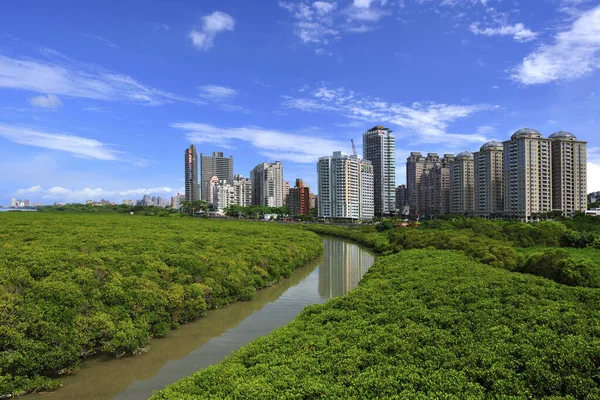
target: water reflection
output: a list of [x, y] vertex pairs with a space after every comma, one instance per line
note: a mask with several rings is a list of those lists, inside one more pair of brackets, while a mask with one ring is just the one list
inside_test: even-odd
[[338, 240], [324, 239], [325, 249], [324, 253], [325, 265], [319, 269], [319, 281], [318, 288], [320, 296], [327, 299], [333, 297], [344, 295], [357, 286], [360, 280], [374, 262], [374, 255], [351, 243]]
[[343, 295], [356, 286], [375, 259], [371, 253], [351, 243], [334, 238], [323, 238], [325, 250], [321, 258], [295, 271], [291, 277], [258, 292], [253, 300], [235, 303], [223, 309], [210, 311], [206, 317], [187, 324], [168, 334], [166, 338], [151, 340], [149, 352], [139, 356], [116, 359], [103, 356], [94, 357], [84, 362], [80, 372], [63, 380], [63, 387], [55, 392], [26, 396], [27, 398], [44, 397], [59, 400], [86, 399], [147, 399], [152, 392], [196, 371], [219, 362], [233, 351], [291, 321], [307, 305], [322, 303], [332, 297]]

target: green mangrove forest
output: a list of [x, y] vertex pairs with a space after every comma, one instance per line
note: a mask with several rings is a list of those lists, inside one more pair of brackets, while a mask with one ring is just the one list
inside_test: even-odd
[[114, 213], [37, 212], [33, 213], [0, 213], [0, 397], [57, 388], [60, 384], [60, 377], [76, 371], [82, 359], [99, 352], [120, 356], [143, 352], [151, 337], [160, 337], [181, 324], [202, 316], [210, 309], [222, 307], [233, 301], [251, 299], [255, 291], [291, 274], [293, 270], [319, 255], [323, 248], [319, 236], [312, 232], [278, 224], [186, 218], [162, 218]]
[[353, 227], [306, 225], [307, 230], [348, 238], [374, 249], [382, 254], [355, 289], [345, 296], [333, 299], [322, 305], [309, 306], [291, 323], [235, 352], [219, 364], [202, 370], [155, 393], [153, 399], [229, 399], [250, 398], [273, 399], [363, 399], [367, 398], [426, 399], [512, 399], [535, 398], [558, 399], [600, 399], [600, 291], [599, 286], [600, 218], [578, 216], [572, 220], [526, 224], [515, 222], [452, 218], [405, 226], [394, 221], [384, 221], [375, 226]]

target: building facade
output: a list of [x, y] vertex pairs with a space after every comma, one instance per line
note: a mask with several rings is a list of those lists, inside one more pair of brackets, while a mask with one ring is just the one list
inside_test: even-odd
[[374, 195], [375, 215], [380, 216], [394, 214], [396, 209], [395, 178], [395, 137], [390, 129], [380, 126], [376, 126], [363, 133], [363, 156], [364, 160], [371, 161], [373, 167], [374, 177]]
[[396, 210], [401, 213], [403, 213], [404, 209], [408, 204], [407, 193], [406, 185], [403, 184], [396, 187]]
[[185, 201], [189, 202], [196, 201], [200, 200], [199, 192], [198, 177], [198, 162], [196, 148], [193, 144], [187, 149], [186, 149], [184, 154], [185, 172]]
[[202, 200], [212, 203], [213, 194], [210, 190], [211, 184], [212, 186], [211, 179], [216, 176], [218, 181], [226, 180], [230, 184], [233, 180], [233, 156], [225, 157], [223, 152], [213, 152], [211, 156], [200, 154], [201, 197]]
[[293, 216], [298, 215], [308, 215], [310, 210], [310, 188], [300, 179], [296, 179], [295, 186], [289, 189], [289, 193], [287, 197], [287, 204], [289, 212], [289, 215]]
[[450, 213], [455, 214], [474, 215], [475, 196], [474, 163], [474, 157], [472, 153], [466, 151], [458, 154], [450, 165]]
[[533, 220], [535, 214], [552, 212], [552, 158], [551, 153], [552, 139], [545, 139], [536, 129], [524, 128], [515, 132], [509, 141], [503, 142], [504, 209], [504, 215], [510, 218], [518, 218], [525, 221]]
[[560, 131], [548, 136], [552, 141], [552, 209], [555, 211], [560, 211], [566, 216], [571, 216], [576, 212], [585, 212], [587, 208], [587, 142], [579, 141], [571, 132]]
[[338, 151], [333, 153], [333, 156], [321, 157], [317, 163], [319, 196], [318, 203], [319, 217], [326, 218], [372, 219], [374, 215], [374, 173], [371, 161], [359, 159], [356, 155], [350, 156]]
[[479, 152], [473, 153], [475, 165], [475, 215], [484, 218], [496, 217], [501, 216], [504, 210], [504, 193], [503, 170], [503, 143], [496, 141], [491, 141], [486, 143], [481, 147]]
[[450, 165], [442, 159], [440, 163], [437, 163], [430, 168], [423, 171], [419, 188], [419, 203], [420, 215], [424, 217], [436, 217], [450, 212]]
[[281, 162], [277, 161], [273, 163], [262, 163], [257, 165], [251, 172], [250, 177], [252, 188], [252, 204], [273, 207], [281, 207], [284, 205], [283, 190], [283, 167]]

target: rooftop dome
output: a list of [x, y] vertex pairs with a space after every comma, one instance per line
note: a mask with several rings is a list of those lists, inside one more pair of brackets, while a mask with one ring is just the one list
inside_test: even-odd
[[456, 159], [473, 159], [473, 157], [474, 157], [472, 153], [468, 151], [466, 151], [459, 153], [456, 157]]
[[554, 133], [549, 136], [549, 138], [554, 139], [573, 140], [577, 140], [575, 136], [572, 133], [560, 130], [560, 131]]
[[489, 150], [498, 150], [502, 151], [503, 149], [503, 144], [500, 142], [493, 140], [488, 142], [487, 142], [481, 146], [480, 150], [481, 152]]
[[530, 128], [524, 128], [517, 131], [513, 134], [511, 138], [513, 139], [522, 138], [542, 138], [542, 136], [537, 130]]

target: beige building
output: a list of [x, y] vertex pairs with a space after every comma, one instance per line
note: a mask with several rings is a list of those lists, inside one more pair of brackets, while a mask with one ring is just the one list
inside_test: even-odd
[[474, 215], [475, 196], [474, 163], [474, 155], [470, 152], [466, 151], [458, 154], [450, 165], [450, 213], [456, 214]]
[[360, 159], [354, 155], [350, 156], [338, 151], [333, 153], [333, 156], [321, 157], [317, 163], [318, 179], [318, 217], [327, 218], [372, 219], [374, 215], [374, 184], [373, 167], [370, 161]]
[[504, 210], [504, 193], [503, 170], [503, 153], [504, 147], [502, 143], [497, 141], [491, 141], [486, 143], [481, 147], [479, 152], [474, 152], [475, 206], [475, 215], [479, 217], [486, 218], [493, 216], [500, 216]]
[[[430, 212], [429, 204], [431, 204], [431, 200], [427, 198], [428, 190], [421, 190], [421, 181], [424, 175], [429, 177], [429, 171], [436, 166], [448, 167], [454, 156], [453, 154], [446, 154], [441, 159], [437, 153], [428, 153], [426, 157], [422, 156], [420, 152], [412, 152], [407, 159], [406, 169], [407, 173], [407, 196], [410, 215], [414, 216], [419, 215], [425, 215], [425, 213]], [[439, 215], [437, 211], [432, 214]]]
[[548, 136], [552, 141], [552, 209], [556, 211], [562, 211], [563, 215], [569, 216], [576, 212], [585, 212], [587, 208], [587, 155], [586, 146], [587, 142], [579, 141], [571, 132], [560, 131]]
[[431, 216], [437, 216], [449, 213], [450, 201], [450, 155], [446, 155], [445, 159], [449, 162], [445, 162], [435, 165], [430, 169], [424, 171], [421, 178], [419, 202], [420, 206], [421, 214], [426, 217]]
[[529, 128], [524, 128], [517, 131], [511, 136], [511, 140], [503, 142], [504, 149], [503, 160], [504, 192], [504, 214], [508, 217], [529, 221], [535, 214], [551, 212], [552, 208], [552, 161], [551, 152], [552, 140], [543, 138], [537, 130]]
[[211, 189], [214, 183], [213, 177], [217, 176], [217, 182], [225, 180], [229, 183], [231, 183], [233, 179], [233, 156], [225, 157], [222, 152], [213, 152], [211, 156], [200, 154], [200, 167], [201, 187], [200, 194], [202, 199], [212, 204], [214, 193]]

